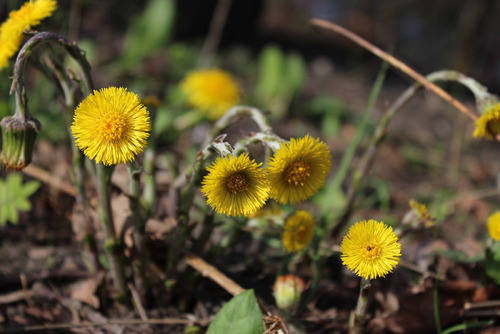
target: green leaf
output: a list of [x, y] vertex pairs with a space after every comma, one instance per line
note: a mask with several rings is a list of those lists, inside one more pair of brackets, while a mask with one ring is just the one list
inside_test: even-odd
[[27, 211], [31, 210], [31, 203], [27, 198], [37, 191], [41, 184], [37, 181], [30, 181], [24, 184], [23, 183], [22, 174], [8, 174], [7, 178], [4, 181], [0, 179], [0, 226], [3, 226], [8, 221], [14, 224], [18, 223], [19, 219], [19, 211]]
[[307, 66], [304, 61], [300, 55], [295, 53], [292, 53], [287, 56], [286, 61], [286, 68], [284, 73], [284, 77], [287, 88], [287, 91], [283, 94], [290, 95], [294, 95], [302, 86], [306, 78], [307, 74]]
[[157, 51], [160, 47], [165, 46], [172, 34], [172, 30], [175, 16], [175, 0], [150, 0], [144, 12], [137, 18], [133, 22], [127, 33], [125, 42], [124, 59], [130, 62], [136, 62], [140, 61], [145, 57]]
[[207, 330], [207, 334], [233, 333], [244, 334], [262, 334], [265, 330], [262, 318], [262, 313], [254, 294], [253, 290], [247, 290], [232, 298], [217, 314]]
[[256, 93], [259, 98], [265, 101], [279, 94], [281, 89], [284, 69], [285, 65], [284, 64], [285, 61], [284, 56], [280, 48], [275, 45], [269, 45], [261, 53], [259, 61], [259, 81], [256, 88]]

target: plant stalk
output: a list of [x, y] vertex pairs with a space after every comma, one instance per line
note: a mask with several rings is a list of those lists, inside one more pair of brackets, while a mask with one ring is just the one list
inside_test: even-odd
[[104, 248], [109, 262], [111, 274], [116, 288], [119, 295], [119, 297], [128, 299], [124, 261], [121, 241], [116, 235], [111, 208], [110, 183], [106, 173], [110, 167], [107, 167], [102, 164], [96, 164], [97, 174], [97, 182], [99, 197], [99, 211], [102, 225], [105, 235], [106, 240]]

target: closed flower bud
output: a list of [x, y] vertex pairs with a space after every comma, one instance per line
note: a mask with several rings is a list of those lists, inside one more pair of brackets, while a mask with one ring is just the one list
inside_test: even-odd
[[2, 151], [0, 156], [2, 163], [6, 165], [6, 168], [18, 171], [21, 170], [31, 162], [33, 149], [37, 134], [41, 127], [41, 125], [39, 121], [33, 118], [25, 120], [15, 117], [11, 117], [9, 116], [2, 119], [0, 123], [3, 141], [2, 142]]
[[300, 301], [301, 294], [304, 290], [304, 283], [303, 279], [297, 276], [293, 275], [282, 275], [284, 276], [279, 276], [273, 288], [274, 292], [274, 296], [276, 301], [276, 305], [281, 309], [292, 309], [297, 306]]

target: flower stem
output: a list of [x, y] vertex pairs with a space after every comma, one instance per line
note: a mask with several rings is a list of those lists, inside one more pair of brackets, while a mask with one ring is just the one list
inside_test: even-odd
[[[339, 236], [345, 226], [348, 222], [354, 206], [356, 197], [360, 190], [366, 177], [370, 170], [376, 155], [377, 150], [379, 145], [385, 137], [389, 125], [396, 114], [420, 89], [424, 87], [420, 82], [415, 82], [402, 93], [385, 111], [382, 117], [378, 123], [374, 132], [369, 142], [368, 147], [363, 154], [358, 165], [354, 171], [352, 184], [348, 191], [346, 198], [346, 202], [339, 215], [337, 220], [337, 225], [331, 230], [330, 235], [335, 239]], [[456, 81], [468, 87], [472, 90], [470, 81], [464, 81], [465, 76], [459, 72], [443, 70], [431, 73], [425, 77], [429, 82], [444, 81]]]
[[148, 257], [147, 251], [145, 245], [146, 240], [145, 235], [145, 228], [146, 222], [141, 213], [140, 194], [140, 181], [141, 171], [138, 169], [135, 161], [128, 163], [128, 165], [130, 184], [129, 205], [132, 213], [132, 217], [134, 224], [134, 244], [137, 252], [137, 256], [134, 262], [135, 282], [136, 287], [141, 297], [144, 297], [147, 290], [146, 272]]
[[361, 278], [360, 291], [356, 308], [353, 315], [353, 321], [351, 325], [350, 323], [350, 328], [349, 333], [354, 334], [358, 334], [362, 333], [363, 325], [367, 307], [369, 293], [371, 289], [371, 280], [369, 279]]
[[82, 86], [84, 95], [89, 95], [93, 88], [93, 82], [90, 73], [90, 66], [86, 59], [85, 54], [75, 43], [71, 43], [60, 35], [54, 33], [42, 32], [34, 35], [25, 43], [19, 52], [14, 66], [13, 77], [10, 93], [16, 92], [16, 113], [23, 119], [28, 112], [27, 107], [27, 100], [24, 82], [24, 74], [28, 59], [34, 50], [41, 45], [48, 42], [52, 42], [61, 45], [79, 65], [82, 71], [83, 77], [83, 84]]
[[111, 208], [110, 183], [107, 173], [110, 167], [107, 167], [102, 164], [96, 164], [99, 199], [99, 210], [102, 225], [105, 235], [106, 240], [105, 245], [105, 251], [109, 262], [111, 274], [116, 288], [119, 295], [118, 297], [128, 299], [127, 294], [127, 287], [126, 283], [124, 262], [121, 242], [116, 235]]

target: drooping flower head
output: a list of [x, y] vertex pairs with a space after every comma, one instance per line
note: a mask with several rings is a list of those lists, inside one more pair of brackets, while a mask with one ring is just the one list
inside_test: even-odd
[[204, 69], [190, 72], [183, 80], [180, 85], [181, 91], [183, 92], [191, 106], [207, 114], [209, 119], [214, 120], [219, 118], [230, 108], [237, 104], [240, 100], [240, 88], [238, 84], [229, 73], [219, 69]]
[[290, 142], [281, 145], [270, 161], [267, 169], [271, 185], [271, 190], [270, 197], [283, 204], [300, 202], [309, 198], [319, 190], [324, 183], [331, 166], [329, 147], [318, 139], [314, 139], [307, 135], [304, 138], [298, 139], [291, 138]]
[[499, 102], [491, 104], [488, 104], [484, 109], [481, 116], [475, 121], [475, 128], [473, 136], [477, 138], [493, 139], [496, 135], [500, 134], [500, 103]]
[[250, 215], [263, 206], [268, 198], [269, 190], [269, 185], [264, 170], [254, 160], [250, 160], [247, 153], [236, 157], [229, 155], [223, 158], [217, 158], [212, 165], [207, 167], [208, 174], [203, 178], [201, 191], [207, 198], [207, 202], [216, 212], [230, 216], [243, 216]]
[[492, 239], [500, 241], [500, 211], [498, 211], [489, 216], [487, 223], [488, 232]]
[[51, 15], [57, 6], [56, 0], [28, 0], [19, 10], [10, 12], [8, 19], [0, 26], [0, 69], [6, 67], [9, 59], [19, 50], [23, 36], [23, 31], [39, 24], [41, 20]]
[[315, 222], [313, 218], [310, 213], [304, 210], [299, 210], [292, 215], [286, 220], [284, 228], [283, 237], [282, 235], [284, 248], [289, 252], [296, 252], [301, 250], [310, 244], [314, 235]]
[[391, 272], [399, 262], [401, 254], [401, 246], [396, 235], [390, 227], [381, 222], [373, 220], [361, 221], [357, 223], [350, 228], [348, 233], [344, 238], [341, 245], [341, 258], [343, 263], [352, 271], [357, 275], [366, 279], [373, 279], [379, 277], [384, 277], [387, 273]]
[[148, 111], [141, 103], [137, 95], [128, 91], [124, 88], [110, 87], [95, 91], [79, 104], [75, 112], [71, 129], [77, 146], [91, 159], [95, 159], [96, 163], [103, 163], [108, 166], [135, 160], [136, 155], [142, 152], [146, 146], [150, 128], [150, 120]]

